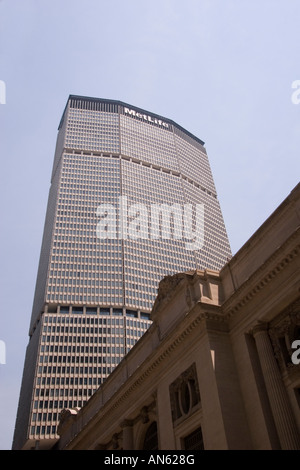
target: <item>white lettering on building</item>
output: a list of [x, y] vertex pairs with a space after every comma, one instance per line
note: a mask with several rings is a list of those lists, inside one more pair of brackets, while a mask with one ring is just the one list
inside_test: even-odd
[[126, 107], [124, 107], [124, 113], [145, 121], [148, 122], [167, 128], [169, 128], [169, 124], [159, 119], [153, 117], [149, 115], [140, 113], [132, 109], [130, 109]]

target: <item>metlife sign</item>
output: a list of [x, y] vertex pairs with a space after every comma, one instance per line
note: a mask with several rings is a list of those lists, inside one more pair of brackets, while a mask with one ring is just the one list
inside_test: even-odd
[[159, 119], [158, 119], [146, 114], [143, 114], [132, 109], [130, 109], [126, 107], [124, 107], [124, 113], [125, 115], [129, 115], [131, 116], [147, 122], [150, 123], [169, 129], [169, 124]]

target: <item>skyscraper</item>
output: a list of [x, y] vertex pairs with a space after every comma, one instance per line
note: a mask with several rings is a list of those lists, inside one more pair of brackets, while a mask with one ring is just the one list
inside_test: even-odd
[[118, 101], [70, 95], [59, 126], [31, 320], [14, 439], [13, 448], [50, 448], [56, 441], [56, 427], [61, 409], [82, 406], [151, 324], [150, 313], [156, 295], [158, 283], [163, 277], [178, 272], [205, 268], [220, 269], [230, 256], [230, 248], [205, 148], [202, 141], [171, 120]]

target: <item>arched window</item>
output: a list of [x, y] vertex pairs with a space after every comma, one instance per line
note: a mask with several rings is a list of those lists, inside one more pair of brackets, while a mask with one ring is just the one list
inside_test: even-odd
[[155, 421], [151, 423], [146, 432], [144, 440], [143, 450], [158, 450], [158, 441], [157, 428], [157, 424]]

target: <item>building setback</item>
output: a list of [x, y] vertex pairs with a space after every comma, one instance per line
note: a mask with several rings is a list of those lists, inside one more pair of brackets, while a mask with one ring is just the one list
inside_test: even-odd
[[13, 444], [13, 449], [50, 448], [58, 440], [57, 427], [60, 411], [64, 408], [80, 408], [98, 388], [151, 324], [150, 315], [157, 292], [158, 283], [163, 277], [187, 270], [220, 269], [231, 255], [230, 248], [205, 148], [202, 141], [171, 120], [118, 101], [76, 96], [70, 95], [59, 126], [34, 299]]
[[298, 185], [276, 210], [239, 251], [219, 272], [210, 270], [181, 273], [165, 277], [161, 282], [151, 315], [153, 323], [146, 333], [82, 409], [75, 408], [63, 410], [58, 431], [60, 438], [56, 450], [189, 450], [300, 450], [300, 444], [300, 245], [300, 185]]

